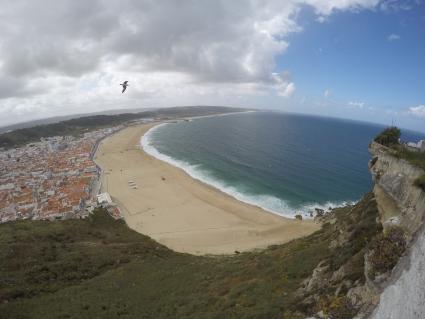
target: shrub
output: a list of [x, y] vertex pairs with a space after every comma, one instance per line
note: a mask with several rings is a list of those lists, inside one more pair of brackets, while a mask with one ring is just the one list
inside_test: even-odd
[[416, 179], [415, 178], [414, 185], [420, 188], [424, 191], [425, 191], [425, 174], [421, 176]]
[[326, 296], [328, 297], [324, 297], [319, 301], [318, 308], [316, 308], [316, 311], [322, 310], [326, 318], [333, 319], [350, 319], [354, 318], [358, 311], [358, 309], [352, 304], [347, 296], [334, 296], [330, 297]]
[[349, 299], [345, 296], [338, 296], [331, 300], [331, 301], [327, 310], [327, 313], [330, 319], [350, 319], [354, 317], [357, 313], [357, 309], [352, 305]]
[[397, 144], [399, 139], [401, 135], [401, 132], [399, 128], [395, 127], [390, 127], [388, 128], [387, 128], [383, 131], [377, 136], [376, 136], [374, 140], [376, 142], [385, 146], [391, 146]]
[[377, 236], [375, 240], [371, 245], [371, 254], [369, 258], [371, 265], [370, 274], [373, 279], [376, 275], [383, 274], [393, 269], [393, 268], [397, 263], [399, 259], [404, 252], [406, 248], [406, 241], [405, 237], [404, 232], [401, 228], [402, 227], [394, 226], [389, 228], [385, 234], [381, 234]]

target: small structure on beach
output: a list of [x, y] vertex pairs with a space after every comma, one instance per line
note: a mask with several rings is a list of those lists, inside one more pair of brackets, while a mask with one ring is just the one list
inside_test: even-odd
[[138, 189], [138, 187], [136, 183], [134, 181], [130, 180], [129, 179], [128, 183], [130, 187], [134, 189]]

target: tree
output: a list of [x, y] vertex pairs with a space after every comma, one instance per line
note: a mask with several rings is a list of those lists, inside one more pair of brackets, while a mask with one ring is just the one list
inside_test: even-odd
[[376, 142], [385, 146], [391, 146], [397, 144], [401, 135], [401, 133], [400, 129], [394, 126], [393, 127], [389, 127], [387, 128], [374, 138], [375, 142]]

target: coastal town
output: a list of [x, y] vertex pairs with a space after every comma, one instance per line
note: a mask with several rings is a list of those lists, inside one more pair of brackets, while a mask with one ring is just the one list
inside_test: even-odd
[[[99, 179], [101, 170], [93, 160], [93, 156], [100, 141], [104, 138], [123, 128], [123, 124], [112, 128], [106, 128], [84, 133], [81, 137], [65, 136], [56, 136], [42, 139], [38, 142], [29, 144], [22, 147], [0, 152], [0, 223], [21, 219], [48, 220], [76, 218], [85, 218], [97, 203], [97, 197], [100, 187]], [[117, 215], [116, 208], [112, 208], [112, 214]]]
[[[103, 206], [114, 219], [123, 218], [119, 208], [112, 200], [109, 194], [101, 192], [101, 168], [94, 162], [94, 156], [101, 141], [105, 138], [128, 126], [159, 121], [173, 123], [180, 121], [192, 121], [188, 118], [177, 119], [173, 116], [159, 116], [155, 117], [133, 120], [127, 123], [82, 133], [78, 136], [55, 136], [42, 138], [36, 142], [29, 143], [24, 146], [8, 149], [0, 148], [0, 223], [23, 219], [44, 220], [59, 220], [75, 218], [85, 218], [98, 206]], [[136, 184], [131, 184], [130, 187], [137, 188]]]

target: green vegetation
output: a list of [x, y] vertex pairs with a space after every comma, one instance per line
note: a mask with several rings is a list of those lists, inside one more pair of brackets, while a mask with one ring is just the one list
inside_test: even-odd
[[43, 293], [56, 291], [65, 286], [76, 284], [99, 275], [106, 271], [127, 263], [133, 258], [157, 258], [169, 255], [170, 251], [164, 247], [150, 240], [145, 236], [136, 233], [130, 230], [123, 221], [114, 222], [105, 212], [99, 210], [88, 220], [68, 220], [59, 222], [37, 221], [19, 221], [0, 225], [0, 303], [17, 299], [34, 297]]
[[414, 165], [425, 170], [425, 152], [422, 152], [410, 150], [403, 145], [399, 144], [398, 140], [399, 140], [401, 132], [397, 127], [391, 127], [386, 129], [377, 136], [375, 137], [374, 141], [380, 144], [385, 146], [390, 147], [392, 154], [398, 158], [404, 159], [413, 165]]
[[373, 278], [380, 274], [383, 274], [393, 269], [397, 262], [404, 252], [406, 248], [406, 241], [405, 237], [404, 232], [401, 228], [396, 226], [393, 226], [384, 233], [377, 236], [371, 245], [371, 253], [369, 259], [371, 266], [369, 275]]
[[81, 118], [51, 124], [35, 126], [35, 127], [19, 129], [11, 132], [0, 135], [0, 147], [9, 148], [22, 146], [28, 143], [39, 141], [41, 137], [50, 137], [58, 135], [66, 136], [64, 135], [77, 136], [88, 131], [121, 124], [132, 119], [136, 119], [135, 114], [122, 114], [120, 115], [100, 115]]
[[112, 220], [106, 213], [99, 211], [89, 220], [72, 220], [56, 222], [22, 221], [0, 225], [0, 296], [0, 317], [9, 318], [221, 318], [272, 318], [283, 312], [286, 306], [292, 305], [292, 294], [301, 280], [307, 277], [322, 257], [327, 254], [326, 242], [321, 241], [322, 232], [281, 246], [275, 246], [262, 252], [242, 253], [233, 257], [200, 257], [172, 252], [148, 238], [130, 230], [123, 223]]
[[414, 185], [420, 188], [424, 191], [425, 191], [425, 174], [421, 176], [416, 179], [415, 178]]
[[391, 147], [394, 151], [394, 156], [398, 157], [399, 158], [404, 159], [413, 165], [423, 169], [425, 170], [425, 152], [411, 151], [407, 149], [403, 146], [402, 145], [399, 145]]
[[399, 128], [395, 127], [390, 127], [388, 128], [387, 128], [379, 134], [379, 135], [375, 137], [374, 141], [382, 145], [386, 146], [390, 146], [398, 144], [399, 139], [401, 135], [401, 132]]
[[350, 319], [354, 318], [357, 313], [357, 309], [352, 305], [349, 299], [345, 296], [335, 296], [330, 299], [322, 301], [322, 308], [324, 313], [331, 319]]
[[331, 250], [328, 256], [324, 256], [321, 265], [324, 269], [316, 279], [316, 283], [314, 288], [309, 290], [304, 288], [306, 292], [303, 297], [301, 304], [305, 306], [305, 312], [310, 314], [322, 310], [330, 318], [353, 318], [359, 309], [351, 304], [346, 297], [348, 290], [352, 287], [365, 284], [365, 279], [364, 272], [364, 255], [368, 252], [368, 247], [375, 237], [382, 233], [382, 225], [377, 221], [378, 211], [375, 199], [372, 193], [364, 195], [363, 199], [353, 206], [335, 209], [332, 214], [324, 216], [324, 236], [329, 236]]
[[[347, 234], [345, 241], [337, 250], [329, 261], [330, 269], [335, 271], [350, 261], [350, 272], [346, 275], [350, 280], [355, 281], [359, 279], [364, 281], [363, 266], [363, 256], [366, 251], [368, 245], [377, 235], [382, 233], [382, 228], [381, 224], [376, 222], [378, 212], [375, 201], [372, 194], [367, 194], [355, 207], [348, 215], [347, 208], [341, 208], [334, 210], [336, 218], [337, 231], [342, 231]], [[337, 232], [332, 234], [337, 237]]]
[[[336, 223], [327, 222], [322, 229], [311, 235], [283, 245], [276, 245], [261, 251], [242, 253], [232, 256], [195, 256], [171, 251], [147, 237], [130, 230], [122, 221], [114, 221], [103, 210], [99, 210], [89, 219], [48, 222], [42, 221], [19, 221], [0, 225], [0, 318], [197, 318], [303, 318], [314, 311], [318, 305], [303, 302], [308, 295], [296, 293], [302, 282], [311, 275], [314, 268], [323, 260], [334, 269], [346, 264], [347, 270], [340, 280], [363, 280], [363, 260], [361, 255], [371, 237], [380, 231], [375, 221], [377, 212], [373, 197], [370, 193], [357, 206], [338, 209], [335, 213]], [[335, 289], [342, 284], [323, 281], [326, 286], [320, 293], [331, 296], [335, 296]], [[333, 241], [346, 230], [352, 235], [335, 247], [330, 248]], [[345, 311], [336, 301], [329, 297], [329, 309], [334, 312]], [[341, 294], [347, 293], [342, 289]]]
[[63, 136], [68, 135], [77, 136], [85, 132], [107, 127], [116, 126], [131, 121], [148, 118], [171, 118], [182, 117], [201, 116], [222, 113], [239, 112], [245, 110], [235, 108], [204, 106], [206, 107], [187, 107], [167, 108], [150, 111], [135, 113], [127, 113], [116, 115], [103, 115], [87, 116], [51, 124], [41, 125], [16, 130], [6, 133], [0, 135], [0, 148], [9, 148], [22, 146], [28, 143], [39, 141], [41, 137]]

